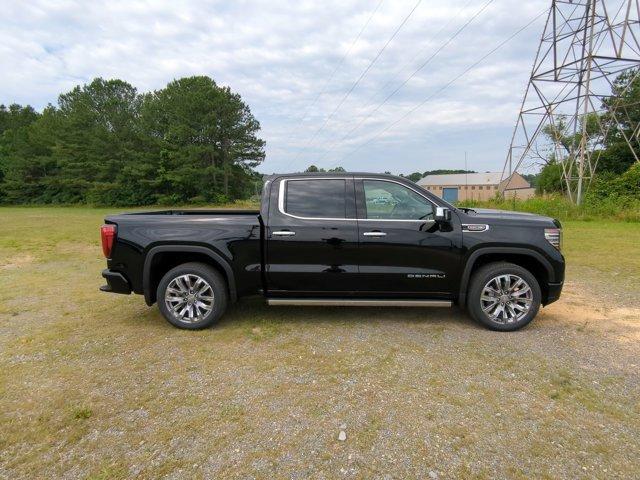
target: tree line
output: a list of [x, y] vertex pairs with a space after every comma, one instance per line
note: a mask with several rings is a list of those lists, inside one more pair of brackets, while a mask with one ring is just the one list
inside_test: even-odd
[[[59, 96], [57, 103], [38, 112], [30, 106], [0, 105], [0, 204], [69, 204], [78, 203], [115, 206], [131, 206], [155, 204], [222, 203], [248, 197], [259, 192], [262, 176], [253, 170], [265, 159], [265, 142], [259, 137], [260, 125], [240, 96], [206, 76], [193, 76], [172, 81], [159, 91], [140, 93], [126, 81], [97, 78]], [[619, 123], [605, 113], [598, 118], [586, 118], [587, 135], [597, 137], [597, 123], [609, 123], [611, 127], [600, 151], [594, 192], [627, 191], [618, 185], [622, 178], [637, 178], [631, 174], [623, 176], [636, 161], [625, 140], [625, 136], [634, 142], [636, 151], [640, 151], [636, 127], [640, 121], [640, 81], [632, 71], [621, 74], [614, 84], [613, 95], [603, 106], [624, 105], [626, 122]], [[539, 175], [528, 177], [541, 193], [563, 192], [562, 167], [551, 154], [541, 158], [542, 168]], [[556, 129], [546, 128], [544, 134], [551, 140], [559, 139], [568, 153], [581, 139], [582, 132], [570, 136], [560, 121]], [[435, 170], [408, 174], [407, 178], [416, 181], [429, 174], [475, 173], [463, 170]], [[325, 171], [312, 164], [306, 171]], [[328, 171], [345, 171], [341, 166]]]
[[84, 203], [115, 206], [132, 206], [153, 204], [220, 203], [247, 197], [256, 192], [261, 178], [253, 169], [263, 161], [265, 142], [259, 137], [260, 125], [240, 96], [205, 75], [174, 80], [159, 90], [142, 94], [126, 81], [97, 78], [60, 95], [56, 105], [48, 105], [40, 114], [30, 106], [0, 105], [0, 202], [12, 204], [63, 204]]

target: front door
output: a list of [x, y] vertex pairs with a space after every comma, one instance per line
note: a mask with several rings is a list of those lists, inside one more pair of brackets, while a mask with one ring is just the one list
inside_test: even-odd
[[266, 268], [270, 295], [340, 296], [351, 289], [356, 282], [358, 269], [355, 256], [358, 250], [357, 225], [353, 179], [349, 176], [335, 178], [298, 177], [280, 179], [272, 187], [267, 235]]
[[448, 297], [458, 285], [461, 233], [460, 227], [455, 225], [442, 228], [434, 221], [435, 205], [420, 191], [399, 182], [388, 180], [362, 178], [355, 179], [359, 230], [359, 288], [362, 293], [380, 296]]

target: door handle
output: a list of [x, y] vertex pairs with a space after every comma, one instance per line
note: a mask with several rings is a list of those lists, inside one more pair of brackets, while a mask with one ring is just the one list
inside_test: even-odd
[[364, 231], [363, 236], [372, 237], [383, 237], [387, 235], [385, 232], [377, 231], [371, 231], [369, 232], [365, 232]]
[[294, 236], [295, 234], [295, 232], [287, 230], [284, 230], [280, 231], [273, 231], [272, 234], [274, 236]]

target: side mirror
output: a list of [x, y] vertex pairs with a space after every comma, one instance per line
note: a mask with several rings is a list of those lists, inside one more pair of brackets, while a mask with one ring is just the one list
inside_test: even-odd
[[436, 222], [441, 223], [446, 223], [450, 222], [452, 218], [452, 214], [450, 209], [449, 208], [441, 207], [436, 207], [435, 220]]

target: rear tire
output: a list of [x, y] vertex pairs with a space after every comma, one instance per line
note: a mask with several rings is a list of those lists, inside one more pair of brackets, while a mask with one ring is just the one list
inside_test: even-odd
[[194, 330], [206, 328], [217, 322], [226, 310], [228, 302], [228, 294], [226, 281], [219, 272], [208, 265], [201, 263], [192, 262], [180, 265], [167, 272], [159, 283], [157, 291], [157, 299], [159, 310], [168, 322], [179, 328]]
[[518, 265], [505, 262], [498, 262], [485, 265], [477, 270], [471, 278], [469, 292], [467, 299], [467, 308], [469, 313], [474, 319], [490, 329], [500, 331], [512, 331], [520, 329], [532, 321], [537, 314], [541, 304], [541, 291], [537, 280], [529, 271]]

